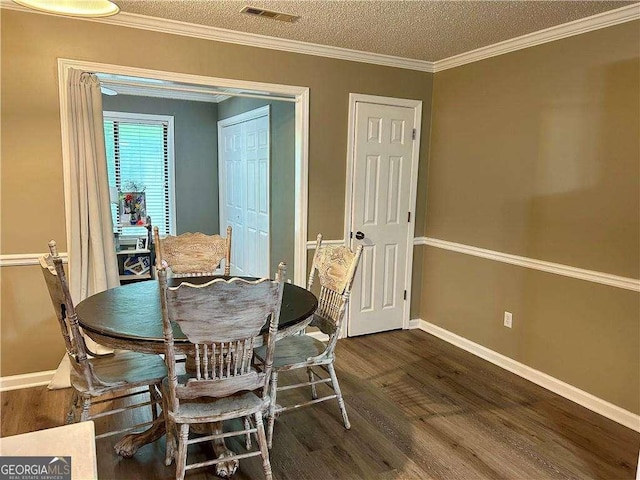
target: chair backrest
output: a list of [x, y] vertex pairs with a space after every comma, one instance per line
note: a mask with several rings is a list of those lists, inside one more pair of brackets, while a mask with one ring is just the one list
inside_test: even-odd
[[162, 259], [156, 263], [163, 263], [158, 268], [170, 268], [174, 277], [210, 276], [215, 274], [221, 263], [224, 259], [224, 275], [230, 275], [232, 227], [228, 225], [226, 238], [219, 235], [206, 235], [202, 233], [186, 233], [176, 236], [169, 235], [160, 241], [158, 228], [154, 226], [154, 237], [157, 259]]
[[39, 258], [41, 268], [63, 336], [67, 353], [71, 361], [72, 366], [76, 372], [84, 378], [90, 390], [103, 384], [95, 375], [87, 354], [88, 350], [81, 332], [78, 322], [78, 318], [71, 297], [62, 261], [58, 254], [56, 242], [51, 239], [49, 246], [50, 254]]
[[362, 253], [362, 245], [358, 246], [355, 252], [345, 246], [322, 246], [322, 234], [318, 234], [316, 246], [308, 282], [307, 289], [311, 290], [317, 277], [320, 288], [320, 293], [318, 299], [318, 306], [311, 324], [330, 336], [327, 350], [331, 351], [335, 346], [344, 316], [356, 270]]
[[[168, 287], [166, 269], [159, 269], [158, 276], [161, 288], [161, 297], [163, 325], [170, 390], [170, 404], [174, 410], [178, 407], [180, 399], [191, 399], [204, 396], [215, 397], [224, 397], [240, 391], [262, 390], [262, 396], [267, 395], [279, 318], [286, 271], [285, 263], [280, 263], [276, 280], [264, 279], [250, 281], [239, 278], [225, 279], [219, 278], [202, 285], [195, 285], [185, 281], [176, 287]], [[257, 337], [268, 322], [269, 328], [266, 341], [267, 351], [264, 367], [259, 373], [254, 367], [253, 352]], [[177, 378], [175, 360], [177, 354], [185, 354], [188, 358], [188, 365], [195, 365], [195, 371], [184, 377]], [[178, 325], [189, 342], [174, 342], [172, 322]]]

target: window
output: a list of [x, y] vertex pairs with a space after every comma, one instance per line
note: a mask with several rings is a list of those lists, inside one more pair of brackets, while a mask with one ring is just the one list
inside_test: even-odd
[[[161, 235], [175, 234], [175, 217], [173, 147], [173, 117], [169, 116], [116, 112], [104, 112], [104, 127], [109, 186], [114, 187], [119, 191], [129, 191], [128, 184], [133, 183], [145, 189], [147, 215], [151, 218], [152, 226], [157, 226]], [[130, 236], [140, 237], [146, 235], [146, 230], [142, 227], [134, 227], [123, 229], [120, 222], [118, 205], [114, 203], [111, 204], [114, 232]]]

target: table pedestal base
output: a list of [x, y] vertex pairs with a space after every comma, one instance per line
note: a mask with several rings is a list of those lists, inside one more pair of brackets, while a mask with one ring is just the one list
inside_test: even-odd
[[164, 422], [159, 422], [143, 432], [125, 435], [114, 447], [115, 452], [120, 456], [124, 458], [131, 458], [141, 446], [154, 442], [165, 435], [166, 429]]
[[[204, 435], [220, 434], [224, 431], [222, 422], [216, 422], [208, 424], [192, 424], [190, 427], [191, 432]], [[236, 459], [219, 463], [215, 465], [216, 475], [223, 478], [229, 478], [235, 473], [239, 466], [239, 461]], [[215, 458], [219, 459], [235, 455], [233, 451], [229, 450], [225, 443], [224, 438], [221, 438], [210, 441], [212, 446]]]
[[[190, 432], [206, 436], [223, 433], [223, 422], [215, 422], [207, 424], [190, 424]], [[229, 478], [235, 473], [239, 466], [239, 460], [233, 459], [215, 464], [216, 475], [223, 478]], [[216, 459], [221, 459], [235, 455], [225, 444], [224, 438], [219, 438], [211, 441], [212, 448]], [[168, 435], [166, 441], [171, 443], [167, 445], [167, 455], [165, 459], [165, 463], [168, 467], [175, 459], [177, 462], [177, 446], [171, 435]]]

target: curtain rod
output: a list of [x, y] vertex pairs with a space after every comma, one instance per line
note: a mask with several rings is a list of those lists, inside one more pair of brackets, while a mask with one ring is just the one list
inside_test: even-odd
[[176, 91], [188, 92], [204, 94], [219, 95], [243, 97], [251, 98], [264, 99], [289, 102], [297, 102], [296, 98], [274, 96], [268, 95], [252, 94], [231, 92], [216, 90], [211, 90], [191, 87], [166, 85], [148, 84], [143, 85], [120, 80], [106, 80], [100, 79], [100, 84], [107, 87], [120, 85], [145, 89], [149, 88], [154, 89]]

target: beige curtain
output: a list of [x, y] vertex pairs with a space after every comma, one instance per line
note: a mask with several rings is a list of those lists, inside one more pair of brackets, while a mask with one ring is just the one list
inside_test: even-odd
[[[70, 117], [69, 123], [70, 197], [70, 227], [68, 248], [70, 289], [73, 301], [77, 303], [89, 296], [120, 285], [114, 243], [104, 139], [102, 101], [99, 80], [95, 75], [77, 70], [70, 70], [68, 93]], [[49, 387], [58, 388], [69, 386], [69, 366], [66, 354]], [[88, 346], [97, 353], [104, 353], [109, 351], [87, 339]]]
[[94, 75], [76, 70], [71, 70], [68, 88], [71, 111], [69, 135], [70, 139], [70, 168], [71, 184], [70, 218], [69, 273], [71, 294], [74, 302], [78, 302], [91, 295], [119, 285], [119, 277], [114, 242], [104, 138], [102, 104], [99, 79]]

